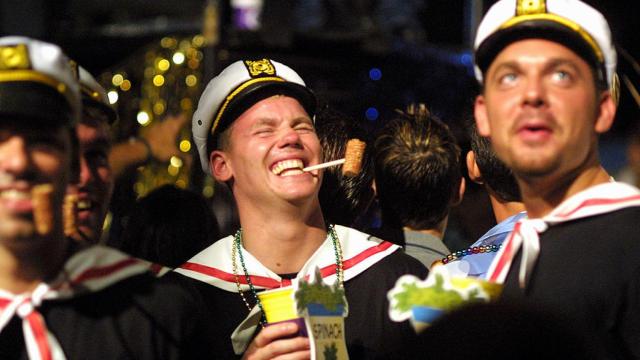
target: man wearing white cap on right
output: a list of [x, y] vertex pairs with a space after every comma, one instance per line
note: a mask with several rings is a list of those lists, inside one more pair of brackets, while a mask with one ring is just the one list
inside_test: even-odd
[[518, 222], [490, 267], [487, 278], [505, 284], [503, 297], [508, 300], [525, 300], [562, 315], [575, 327], [594, 334], [594, 346], [604, 349], [605, 358], [640, 358], [640, 233], [637, 225], [640, 218], [640, 192], [637, 188], [614, 182], [600, 164], [598, 157], [598, 135], [610, 129], [617, 108], [610, 89], [615, 88], [616, 55], [607, 22], [598, 11], [578, 0], [500, 0], [492, 7], [481, 22], [475, 42], [476, 75], [482, 86], [482, 93], [475, 101], [475, 118], [481, 135], [490, 137], [496, 154], [514, 172], [529, 217]]
[[203, 169], [230, 187], [236, 201], [242, 228], [234, 235], [221, 239], [189, 260], [176, 271], [185, 277], [169, 274], [202, 293], [211, 313], [211, 319], [218, 325], [219, 337], [215, 339], [220, 348], [218, 356], [224, 359], [243, 354], [249, 359], [265, 359], [287, 354], [287, 358], [306, 358], [310, 356], [308, 339], [300, 336], [292, 337], [298, 329], [295, 324], [287, 323], [262, 327], [251, 342], [255, 327], [248, 326], [247, 336], [231, 336], [235, 329], [252, 312], [245, 325], [252, 319], [257, 327], [262, 305], [257, 296], [260, 291], [288, 286], [310, 274], [318, 267], [326, 284], [337, 283], [344, 288], [349, 310], [344, 333], [349, 356], [356, 359], [395, 358], [411, 344], [416, 335], [407, 323], [393, 323], [388, 316], [387, 292], [401, 275], [408, 273], [424, 277], [427, 271], [419, 262], [400, 251], [398, 246], [372, 238], [351, 228], [325, 223], [318, 197], [322, 176], [322, 171], [304, 172], [302, 168], [322, 162], [322, 153], [314, 125], [316, 98], [295, 71], [285, 65], [268, 59], [234, 61], [208, 84], [202, 95], [193, 118], [193, 132]]

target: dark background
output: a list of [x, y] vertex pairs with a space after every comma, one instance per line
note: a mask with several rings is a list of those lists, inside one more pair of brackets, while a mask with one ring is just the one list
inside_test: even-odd
[[[0, 35], [25, 35], [57, 43], [73, 58], [105, 83], [116, 70], [126, 68], [131, 79], [142, 78], [143, 69], [139, 63], [145, 52], [166, 36], [192, 36], [202, 32], [205, 5], [214, 5], [219, 12], [219, 43], [203, 50], [201, 85], [229, 63], [242, 58], [270, 57], [294, 68], [317, 94], [320, 100], [367, 124], [373, 131], [393, 114], [394, 109], [400, 109], [412, 102], [422, 102], [451, 127], [466, 151], [466, 126], [477, 87], [473, 74], [471, 47], [473, 32], [482, 15], [494, 1], [466, 0], [349, 0], [264, 0], [260, 28], [255, 30], [242, 29], [234, 22], [232, 0], [8, 0], [0, 1]], [[619, 73], [626, 75], [636, 89], [640, 89], [640, 67], [637, 63], [640, 53], [639, 1], [600, 1], [587, 1], [601, 11], [609, 21], [619, 52]], [[624, 85], [613, 131], [601, 138], [601, 155], [604, 165], [613, 173], [625, 163], [625, 146], [628, 134], [636, 127], [640, 118], [639, 105]], [[493, 221], [484, 192], [468, 181], [466, 200], [452, 215], [447, 236], [470, 240], [478, 238]], [[138, 110], [138, 98], [117, 103], [121, 118], [119, 127], [121, 137], [136, 131], [135, 114]], [[122, 195], [117, 193], [113, 201], [125, 210], [135, 197], [131, 185], [139, 175], [133, 174]], [[194, 178], [189, 186], [203, 186], [202, 179]], [[453, 249], [465, 246], [455, 243], [448, 245]], [[199, 93], [191, 95], [195, 104]]]
[[[495, 1], [465, 0], [415, 1], [319, 0], [325, 14], [304, 11], [304, 0], [264, 0], [262, 27], [258, 32], [243, 32], [234, 28], [229, 1], [219, 0], [221, 37], [216, 51], [224, 50], [224, 56], [206, 60], [208, 77], [228, 62], [246, 56], [267, 54], [292, 66], [329, 103], [357, 117], [366, 117], [366, 110], [373, 106], [382, 115], [387, 115], [392, 108], [402, 107], [412, 101], [424, 101], [446, 120], [457, 122], [467, 115], [469, 95], [474, 93], [469, 46], [474, 22]], [[123, 63], [145, 45], [166, 35], [200, 33], [206, 0], [19, 0], [3, 0], [0, 6], [0, 35], [17, 34], [26, 35], [58, 43], [78, 62], [95, 74], [100, 73]], [[640, 6], [637, 1], [601, 1], [588, 1], [603, 12], [608, 19], [617, 43], [637, 60], [640, 52], [640, 28], [637, 24]], [[620, 119], [613, 131], [623, 133], [630, 118], [638, 118], [637, 107], [630, 101], [622, 101]], [[378, 81], [369, 79], [370, 68], [380, 68], [383, 77]], [[633, 74], [629, 61], [621, 56], [620, 70]]]

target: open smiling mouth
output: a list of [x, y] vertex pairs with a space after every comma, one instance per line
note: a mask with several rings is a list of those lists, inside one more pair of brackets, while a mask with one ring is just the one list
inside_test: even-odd
[[78, 211], [86, 210], [90, 210], [93, 206], [93, 202], [91, 200], [87, 199], [82, 199], [77, 202], [77, 207]]
[[273, 166], [271, 170], [275, 175], [282, 176], [290, 176], [302, 174], [303, 173], [302, 169], [305, 167], [301, 159], [291, 159], [290, 160], [286, 160], [278, 162]]

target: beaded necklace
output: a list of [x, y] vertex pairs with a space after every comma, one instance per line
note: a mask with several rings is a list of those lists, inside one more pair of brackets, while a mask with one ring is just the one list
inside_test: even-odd
[[470, 247], [466, 249], [457, 251], [450, 254], [440, 260], [444, 264], [458, 260], [466, 256], [481, 253], [485, 253], [496, 252], [500, 249], [501, 245], [497, 245], [493, 244], [494, 245], [485, 245], [474, 247]]
[[[240, 275], [238, 274], [237, 267], [236, 256], [239, 258], [245, 278], [246, 282], [249, 286], [251, 292], [257, 304], [262, 312], [260, 323], [264, 327], [266, 323], [265, 313], [261, 302], [258, 296], [249, 274], [247, 270], [242, 252], [242, 230], [241, 228], [234, 234], [234, 243], [232, 247], [232, 267], [238, 291], [242, 299], [249, 311], [252, 309], [241, 288], [240, 281]], [[336, 259], [336, 276], [341, 288], [344, 288], [344, 276], [342, 248], [337, 236], [334, 225], [330, 224], [327, 231], [332, 241], [334, 252]]]

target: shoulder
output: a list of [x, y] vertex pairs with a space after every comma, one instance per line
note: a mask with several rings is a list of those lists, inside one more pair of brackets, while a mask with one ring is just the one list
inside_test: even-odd
[[[582, 236], [590, 238], [596, 237], [601, 238], [610, 238], [617, 237], [621, 239], [615, 241], [623, 241], [623, 239], [640, 239], [640, 232], [637, 231], [638, 222], [640, 219], [640, 206], [633, 206], [614, 211], [568, 222], [559, 224], [548, 229], [553, 230], [557, 229], [558, 232], [569, 231], [574, 232]], [[635, 240], [634, 243], [639, 243]]]
[[372, 252], [384, 248], [387, 254], [374, 264], [370, 266], [367, 272], [379, 272], [391, 275], [413, 274], [419, 276], [425, 276], [428, 272], [427, 268], [418, 260], [413, 257], [406, 254], [401, 247], [368, 234], [360, 232], [354, 229], [346, 228], [352, 235], [348, 240], [355, 240], [369, 245]]
[[401, 250], [398, 250], [383, 259], [378, 263], [372, 267], [374, 271], [389, 272], [393, 274], [400, 274], [398, 275], [411, 274], [423, 278], [428, 274], [428, 269], [418, 260], [413, 257], [408, 255]]
[[[201, 307], [190, 294], [182, 288], [157, 279], [151, 274], [144, 273], [129, 277], [102, 289], [65, 300], [51, 301], [45, 308], [46, 317], [61, 344], [77, 344], [81, 347], [70, 350], [70, 358], [98, 358], [100, 353], [106, 358], [115, 358], [124, 354], [142, 359], [162, 359], [189, 358], [197, 355], [201, 351], [214, 351], [208, 340], [213, 334], [212, 326], [201, 320]], [[95, 343], [92, 339], [100, 339], [100, 345], [94, 347]]]

